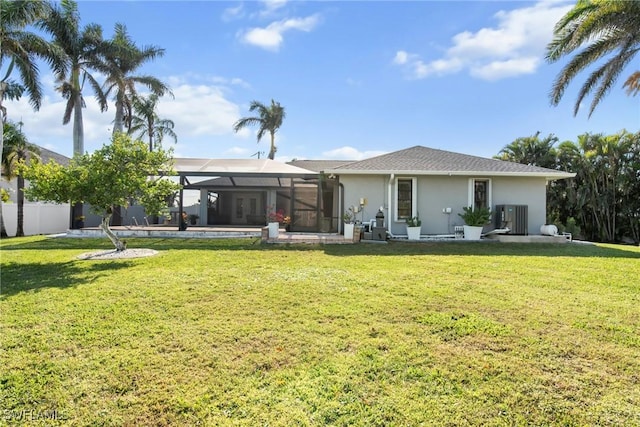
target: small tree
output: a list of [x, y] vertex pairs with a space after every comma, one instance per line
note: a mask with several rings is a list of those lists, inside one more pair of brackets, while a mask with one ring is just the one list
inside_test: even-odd
[[164, 178], [168, 175], [174, 175], [170, 153], [161, 149], [150, 153], [144, 142], [132, 140], [128, 135], [120, 133], [113, 136], [111, 145], [105, 145], [94, 153], [75, 156], [66, 168], [52, 161], [46, 164], [36, 163], [30, 166], [23, 166], [26, 178], [31, 183], [25, 193], [29, 199], [62, 203], [89, 203], [93, 212], [102, 216], [101, 227], [119, 252], [127, 248], [118, 238], [109, 227], [114, 205], [127, 206], [131, 200], [135, 200], [143, 206], [149, 215], [162, 213], [166, 208], [165, 199], [180, 187], [177, 183]]

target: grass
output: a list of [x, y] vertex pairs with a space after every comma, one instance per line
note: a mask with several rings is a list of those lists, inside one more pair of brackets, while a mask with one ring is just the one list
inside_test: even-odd
[[152, 248], [162, 252], [155, 257], [116, 261], [76, 261], [79, 253], [110, 248], [106, 240], [33, 237], [0, 241], [1, 273], [0, 424], [30, 417], [32, 424], [50, 424], [53, 417], [68, 425], [268, 425], [272, 426], [555, 425], [640, 425], [640, 248], [627, 246], [470, 243], [395, 243], [387, 245], [265, 246], [250, 240], [216, 240], [130, 239], [127, 246]]

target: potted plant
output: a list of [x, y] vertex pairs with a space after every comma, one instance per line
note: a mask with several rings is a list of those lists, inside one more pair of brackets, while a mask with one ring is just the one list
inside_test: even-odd
[[191, 214], [189, 215], [188, 216], [189, 220], [191, 225], [196, 225], [197, 221], [199, 218], [200, 217], [196, 214]]
[[289, 216], [285, 216], [283, 209], [276, 210], [275, 207], [267, 207], [267, 218], [269, 233], [269, 238], [277, 238], [279, 234], [280, 223], [286, 224], [291, 221]]
[[480, 240], [482, 232], [483, 226], [489, 223], [491, 218], [491, 211], [485, 207], [471, 208], [473, 207], [463, 207], [464, 213], [457, 214], [464, 220], [465, 224], [464, 229], [464, 238], [467, 240]]
[[353, 238], [355, 226], [354, 221], [355, 217], [355, 213], [352, 207], [348, 208], [343, 214], [342, 218], [344, 223], [344, 234], [345, 238]]
[[421, 221], [418, 216], [407, 218], [406, 221], [407, 232], [408, 240], [420, 240], [421, 228]]

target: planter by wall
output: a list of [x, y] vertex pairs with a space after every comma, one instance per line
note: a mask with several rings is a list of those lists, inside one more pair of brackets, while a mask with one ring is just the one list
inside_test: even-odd
[[353, 239], [354, 235], [355, 224], [351, 223], [344, 223], [344, 233], [345, 239]]
[[408, 240], [420, 240], [421, 228], [422, 227], [408, 227], [407, 225], [407, 230]]
[[472, 226], [464, 225], [464, 239], [467, 240], [480, 240], [483, 228], [483, 227], [476, 226]]
[[280, 224], [277, 222], [269, 222], [268, 225], [269, 235], [268, 233], [269, 238], [277, 238], [279, 234], [279, 228]]

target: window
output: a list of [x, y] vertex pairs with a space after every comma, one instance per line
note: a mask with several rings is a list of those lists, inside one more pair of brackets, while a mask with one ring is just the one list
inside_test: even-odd
[[416, 200], [416, 178], [398, 178], [396, 181], [396, 193], [397, 197], [396, 204], [396, 220], [399, 221], [416, 216], [416, 208], [415, 204]]
[[491, 209], [491, 179], [470, 179], [470, 196], [469, 205], [475, 208], [487, 208]]

